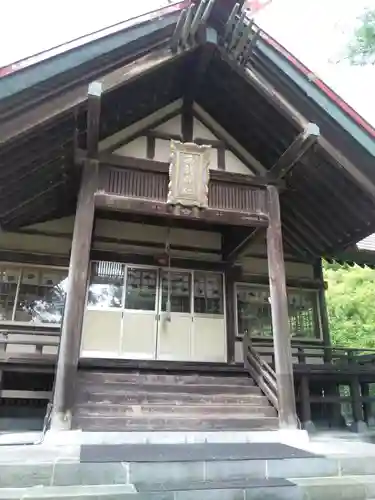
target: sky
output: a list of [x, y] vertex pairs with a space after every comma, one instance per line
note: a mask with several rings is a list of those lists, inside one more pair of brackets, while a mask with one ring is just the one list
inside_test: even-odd
[[[375, 0], [278, 0], [274, 0], [263, 12], [258, 14], [255, 20], [261, 27], [283, 45], [329, 85], [375, 127], [375, 100], [372, 95], [375, 84], [375, 66], [353, 67], [345, 60], [344, 51], [351, 33], [357, 22], [357, 18], [366, 7], [375, 7]], [[0, 38], [0, 67], [83, 35], [152, 10], [166, 4], [167, 0], [106, 0], [102, 2], [95, 0], [65, 0], [61, 2], [52, 2], [48, 0], [13, 0], [2, 7]]]

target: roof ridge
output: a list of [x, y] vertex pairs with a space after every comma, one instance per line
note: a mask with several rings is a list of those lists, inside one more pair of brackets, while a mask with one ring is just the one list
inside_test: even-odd
[[178, 11], [190, 3], [190, 0], [182, 0], [139, 15], [100, 29], [65, 42], [40, 52], [36, 53], [4, 66], [0, 67], [0, 78], [13, 74], [18, 71], [35, 64], [43, 61], [49, 58], [63, 53], [88, 43], [99, 39], [128, 27], [147, 21], [151, 20], [161, 15], [166, 15]]
[[287, 49], [270, 35], [260, 28], [260, 37], [281, 55], [287, 59], [293, 66], [307, 77], [309, 81], [317, 87], [332, 101], [344, 112], [368, 133], [373, 137], [375, 137], [375, 128], [366, 120], [351, 106], [328, 85]]

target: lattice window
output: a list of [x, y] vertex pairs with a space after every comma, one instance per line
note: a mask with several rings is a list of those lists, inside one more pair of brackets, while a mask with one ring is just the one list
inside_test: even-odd
[[65, 303], [67, 282], [67, 270], [39, 266], [37, 267], [14, 265], [3, 265], [0, 269], [0, 320], [27, 322], [30, 323], [52, 323], [57, 324], [61, 322]]
[[224, 313], [223, 308], [223, 288], [222, 283], [223, 279], [221, 274], [200, 272], [196, 271], [194, 274], [194, 312], [200, 314], [217, 314], [221, 315]]
[[[238, 334], [242, 335], [246, 332], [250, 332], [252, 337], [272, 337], [272, 325], [271, 306], [269, 296], [269, 288], [266, 286], [257, 286], [245, 284], [237, 284], [237, 304]], [[315, 290], [293, 289], [289, 288], [287, 291], [290, 330], [293, 337], [310, 339], [320, 337], [320, 331], [318, 317], [318, 312], [317, 293]]]
[[149, 269], [133, 268], [129, 267], [127, 270], [125, 308], [133, 310], [138, 310], [151, 311], [155, 310], [157, 289], [157, 271], [154, 269]]
[[92, 307], [103, 308], [118, 308], [122, 306], [124, 285], [124, 265], [118, 263], [106, 262], [93, 262], [91, 266], [90, 281], [87, 304]]

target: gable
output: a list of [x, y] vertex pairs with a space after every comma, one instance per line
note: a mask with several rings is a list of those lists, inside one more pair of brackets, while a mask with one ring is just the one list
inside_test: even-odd
[[[154, 125], [151, 125], [136, 133], [137, 137], [130, 138], [129, 131], [125, 129], [115, 135], [125, 137], [124, 143], [118, 147], [118, 142], [115, 148], [109, 148], [109, 151], [121, 156], [154, 160], [162, 162], [170, 162], [170, 142], [172, 139], [181, 140], [183, 135], [182, 130], [182, 114], [181, 110], [171, 117], [167, 116], [160, 124], [160, 119], [155, 121]], [[210, 169], [215, 170], [224, 170], [231, 173], [235, 173], [245, 175], [253, 175], [257, 172], [251, 164], [255, 160], [246, 151], [247, 161], [246, 162], [236, 154], [236, 145], [234, 139], [228, 141], [224, 134], [216, 133], [216, 129], [222, 128], [210, 117], [210, 123], [215, 125], [210, 127], [203, 123], [198, 116], [194, 116], [192, 126], [192, 137], [193, 141], [201, 144], [207, 144], [211, 146], [210, 157]], [[142, 127], [142, 124], [132, 124], [130, 133]], [[165, 111], [160, 109], [159, 116], [165, 115]], [[105, 144], [111, 144], [111, 138], [107, 138]], [[143, 120], [143, 124], [151, 121], [149, 120]]]

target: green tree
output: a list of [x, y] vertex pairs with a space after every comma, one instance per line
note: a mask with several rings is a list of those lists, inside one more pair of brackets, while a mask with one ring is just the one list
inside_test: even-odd
[[355, 347], [362, 347], [375, 348], [375, 270], [367, 268], [361, 268], [357, 266], [351, 267], [340, 267], [336, 268], [329, 266], [325, 266], [325, 278], [328, 282], [327, 299], [328, 312], [330, 320], [330, 327], [332, 342], [337, 345]]
[[348, 50], [348, 57], [351, 63], [359, 65], [371, 64], [375, 64], [375, 9], [368, 9], [359, 17], [359, 26], [354, 30], [353, 39], [349, 45]]

